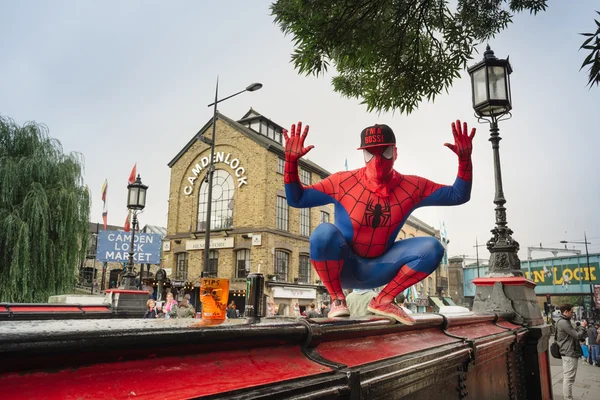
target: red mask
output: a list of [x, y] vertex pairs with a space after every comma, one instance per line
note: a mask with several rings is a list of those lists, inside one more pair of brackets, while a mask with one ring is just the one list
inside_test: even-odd
[[367, 177], [374, 179], [380, 182], [382, 181], [386, 181], [392, 172], [394, 163], [397, 157], [397, 150], [395, 146], [377, 146], [363, 149], [366, 166]]

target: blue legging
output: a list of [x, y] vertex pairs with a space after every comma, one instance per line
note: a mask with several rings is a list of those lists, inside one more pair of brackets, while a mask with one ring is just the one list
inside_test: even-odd
[[340, 278], [342, 288], [367, 289], [379, 287], [387, 284], [397, 275], [402, 266], [406, 265], [412, 269], [429, 275], [436, 270], [444, 254], [444, 248], [438, 240], [432, 237], [416, 237], [395, 242], [387, 252], [377, 258], [364, 258], [356, 255], [340, 231], [335, 225], [328, 223], [322, 223], [314, 230], [310, 237], [310, 258], [315, 261], [338, 260], [344, 260]]

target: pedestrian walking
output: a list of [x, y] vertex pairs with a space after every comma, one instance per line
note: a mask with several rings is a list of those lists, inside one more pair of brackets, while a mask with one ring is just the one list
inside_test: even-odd
[[155, 308], [155, 304], [154, 300], [150, 299], [148, 300], [147, 301], [147, 308], [143, 318], [157, 318], [157, 312]]
[[189, 295], [186, 295], [183, 300], [179, 303], [176, 309], [177, 318], [194, 318], [196, 313], [194, 306], [189, 302]]
[[231, 319], [232, 318], [237, 318], [236, 305], [234, 301], [232, 300], [230, 304], [228, 305], [226, 313], [227, 318]]
[[165, 318], [176, 318], [177, 316], [177, 302], [174, 298], [173, 294], [170, 292], [168, 292], [166, 297], [166, 301], [162, 308]]
[[593, 365], [600, 366], [600, 344], [597, 340], [599, 332], [598, 329], [600, 327], [600, 323], [596, 322], [595, 324], [588, 329], [588, 337], [589, 351], [588, 364]]
[[320, 314], [315, 310], [315, 306], [316, 307], [314, 303], [311, 303], [309, 307], [309, 312], [308, 310], [307, 317], [310, 318], [319, 318], [320, 316]]
[[561, 315], [556, 325], [557, 329], [557, 343], [559, 344], [563, 367], [563, 395], [565, 400], [573, 400], [572, 391], [572, 387], [576, 376], [579, 358], [582, 356], [582, 352], [580, 343], [584, 341], [587, 335], [586, 327], [588, 322], [584, 319], [577, 328], [573, 328], [571, 321], [574, 312], [572, 304], [562, 304], [560, 308]]
[[322, 305], [322, 309], [321, 313], [323, 317], [327, 317], [330, 311], [329, 302], [327, 301], [323, 301]]

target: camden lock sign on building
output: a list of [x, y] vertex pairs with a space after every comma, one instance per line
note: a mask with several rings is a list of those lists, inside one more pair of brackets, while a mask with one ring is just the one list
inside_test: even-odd
[[[96, 257], [97, 261], [104, 262], [124, 262], [128, 261], [131, 241], [131, 233], [120, 231], [99, 231], [98, 242]], [[156, 264], [160, 264], [161, 246], [162, 240], [161, 235], [157, 234], [141, 233], [137, 233], [134, 237], [133, 255], [134, 263]]]
[[[237, 178], [238, 184], [238, 188], [247, 184], [247, 178], [245, 174], [245, 168], [241, 166], [238, 158], [233, 158], [231, 154], [232, 153], [218, 152], [214, 154], [213, 164], [222, 163], [228, 165], [234, 172]], [[185, 195], [191, 195], [193, 192], [193, 188], [200, 172], [208, 166], [210, 162], [210, 158], [207, 156], [201, 159], [199, 163], [196, 163], [194, 167], [192, 167], [191, 174], [187, 179], [190, 185], [184, 187], [183, 191]]]

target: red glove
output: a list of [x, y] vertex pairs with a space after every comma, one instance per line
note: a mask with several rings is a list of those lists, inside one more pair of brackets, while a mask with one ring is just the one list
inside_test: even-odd
[[453, 151], [459, 157], [459, 166], [458, 177], [464, 180], [471, 181], [472, 179], [472, 165], [471, 161], [472, 145], [472, 141], [475, 136], [476, 128], [472, 128], [470, 135], [467, 134], [468, 130], [467, 123], [464, 123], [462, 129], [460, 120], [452, 123], [452, 131], [455, 142], [454, 144], [446, 143], [444, 145]]
[[283, 129], [282, 133], [285, 139], [285, 155], [286, 159], [284, 177], [284, 183], [292, 183], [299, 182], [297, 161], [315, 147], [312, 145], [304, 148], [304, 142], [309, 130], [309, 125], [306, 126], [302, 135], [300, 135], [302, 128], [302, 123], [298, 122], [296, 130], [296, 125], [292, 125], [291, 130], [291, 135], [288, 137], [287, 130]]

